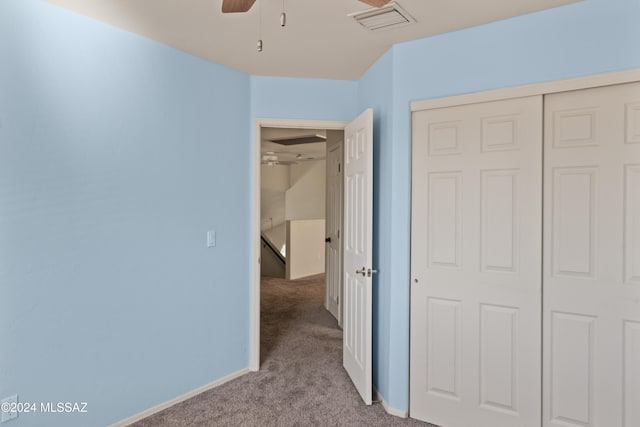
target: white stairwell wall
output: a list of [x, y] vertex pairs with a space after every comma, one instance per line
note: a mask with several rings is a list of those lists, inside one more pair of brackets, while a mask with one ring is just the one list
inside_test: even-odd
[[261, 232], [276, 227], [281, 224], [284, 224], [285, 218], [285, 192], [290, 188], [290, 170], [289, 166], [283, 165], [271, 165], [273, 166], [262, 165], [261, 172]]
[[[293, 279], [323, 273], [325, 266], [324, 261], [325, 253], [325, 206], [326, 160], [315, 160], [289, 165], [262, 165], [261, 172], [261, 231], [286, 257], [286, 264], [287, 277]], [[275, 275], [277, 271], [263, 264], [262, 275]], [[286, 225], [290, 220], [293, 224], [289, 230], [296, 235], [288, 237]], [[264, 256], [263, 261], [269, 261]]]
[[325, 219], [317, 219], [315, 220], [299, 220], [287, 221], [287, 248], [288, 254], [286, 266], [286, 278], [292, 280], [318, 274], [323, 273], [325, 268], [325, 244], [324, 240], [325, 232]]
[[285, 216], [287, 220], [318, 219], [325, 219], [325, 210], [326, 160], [318, 160], [316, 161], [309, 161], [291, 165], [289, 173], [289, 187], [286, 191], [285, 196]]

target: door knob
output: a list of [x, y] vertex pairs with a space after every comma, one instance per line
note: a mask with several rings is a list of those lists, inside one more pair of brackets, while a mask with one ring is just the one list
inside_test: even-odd
[[367, 268], [363, 267], [360, 269], [356, 270], [356, 274], [362, 274], [363, 277], [366, 277], [367, 271], [366, 273], [366, 269]]
[[331, 241], [331, 237], [326, 237], [325, 240], [325, 242], [330, 243]]
[[370, 277], [373, 275], [371, 274], [376, 274], [377, 272], [377, 270], [373, 269], [368, 269], [367, 272], [367, 276]]

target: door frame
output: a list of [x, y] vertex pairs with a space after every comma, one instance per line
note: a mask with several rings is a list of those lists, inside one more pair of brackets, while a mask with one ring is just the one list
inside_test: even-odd
[[[637, 82], [640, 82], [640, 67], [625, 70], [599, 73], [565, 79], [555, 80], [497, 89], [466, 93], [458, 95], [416, 101], [410, 102], [411, 128], [412, 130], [413, 116], [414, 112], [495, 101], [539, 95], [543, 96], [557, 93]], [[410, 265], [409, 270], [410, 284], [414, 278]], [[410, 316], [412, 294], [410, 290], [409, 299], [409, 314]], [[411, 129], [411, 147], [413, 147], [414, 135]], [[408, 384], [411, 384], [411, 372], [408, 371]], [[408, 413], [411, 418], [411, 407], [408, 403]], [[407, 390], [410, 403], [410, 385]], [[408, 364], [411, 365], [410, 350]], [[413, 237], [410, 230], [410, 242]], [[409, 339], [410, 349], [412, 344]], [[412, 181], [410, 187], [414, 186]], [[413, 153], [411, 160], [413, 163]]]
[[261, 191], [261, 131], [263, 127], [284, 128], [343, 130], [349, 122], [345, 121], [336, 121], [293, 119], [280, 119], [256, 118], [254, 124], [254, 134], [253, 155], [254, 159], [253, 172], [252, 222], [251, 241], [251, 266], [250, 270], [251, 296], [250, 310], [251, 314], [250, 327], [250, 353], [249, 370], [258, 371], [260, 367], [260, 250], [260, 213]]

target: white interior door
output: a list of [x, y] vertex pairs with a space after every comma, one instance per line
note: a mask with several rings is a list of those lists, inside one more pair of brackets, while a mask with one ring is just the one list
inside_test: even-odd
[[341, 234], [343, 206], [343, 176], [342, 159], [343, 145], [341, 140], [339, 143], [327, 147], [326, 174], [326, 252], [325, 260], [326, 264], [326, 275], [325, 304], [327, 309], [337, 320], [339, 325], [342, 326], [342, 251]]
[[545, 98], [544, 319], [544, 400], [544, 426], [577, 426], [640, 427], [640, 82], [550, 95]]
[[345, 128], [344, 173], [344, 275], [343, 364], [358, 391], [367, 405], [372, 404], [372, 271], [372, 192], [373, 182], [372, 177], [373, 155], [373, 110], [368, 109]]
[[413, 116], [412, 177], [411, 287], [410, 416], [444, 427], [539, 427], [541, 423], [541, 338], [542, 96], [531, 97], [415, 112]]

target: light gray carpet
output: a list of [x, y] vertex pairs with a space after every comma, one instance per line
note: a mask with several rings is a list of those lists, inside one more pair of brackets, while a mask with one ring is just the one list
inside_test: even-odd
[[342, 333], [335, 320], [323, 307], [324, 289], [324, 275], [295, 281], [273, 278], [263, 278], [261, 305], [261, 367], [259, 372], [251, 373], [195, 397], [136, 423], [136, 427], [151, 426], [404, 426], [430, 426], [430, 424], [388, 415], [379, 403], [369, 406], [364, 405], [342, 366]]

